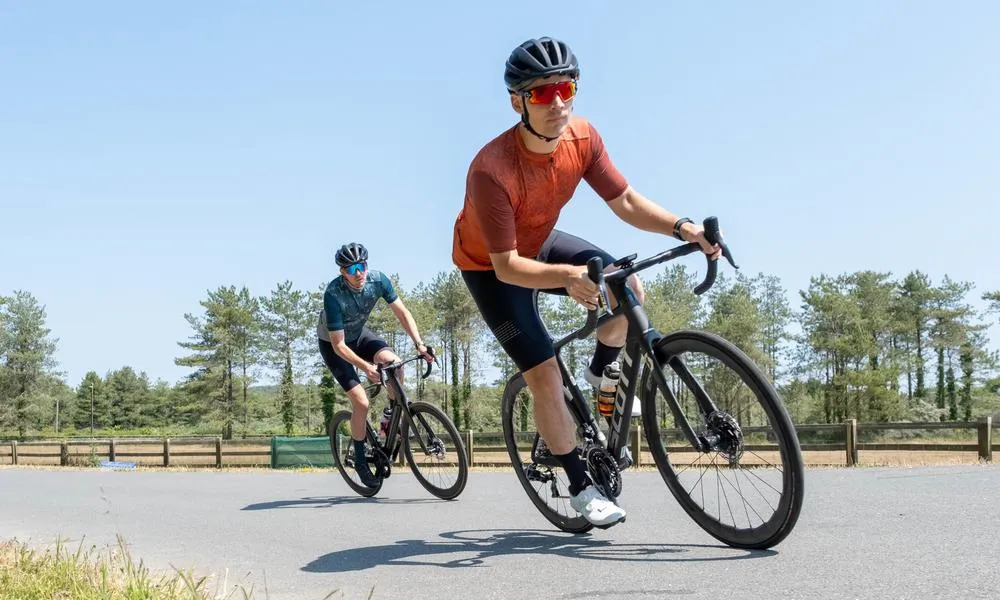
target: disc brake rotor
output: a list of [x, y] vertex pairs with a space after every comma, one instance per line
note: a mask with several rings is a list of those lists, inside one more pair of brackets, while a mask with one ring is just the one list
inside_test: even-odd
[[742, 432], [740, 426], [729, 413], [718, 411], [711, 414], [707, 420], [708, 430], [717, 438], [712, 447], [726, 458], [731, 465], [737, 464], [744, 453]]

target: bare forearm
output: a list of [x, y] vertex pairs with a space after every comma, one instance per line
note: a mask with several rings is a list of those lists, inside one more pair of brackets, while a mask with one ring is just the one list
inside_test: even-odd
[[421, 343], [421, 341], [417, 326], [410, 312], [407, 309], [399, 320], [404, 330], [411, 339], [416, 347]]
[[336, 353], [357, 368], [364, 369], [368, 364], [350, 349], [343, 340], [337, 341], [330, 340], [332, 341], [333, 348]]
[[624, 221], [635, 227], [643, 230], [672, 236], [675, 223], [679, 217], [645, 197], [631, 187], [621, 197], [613, 200], [611, 206], [616, 215]]
[[567, 280], [576, 269], [570, 265], [552, 265], [543, 263], [536, 260], [514, 255], [494, 262], [495, 270], [498, 278], [506, 283], [532, 289], [560, 288], [565, 286]]

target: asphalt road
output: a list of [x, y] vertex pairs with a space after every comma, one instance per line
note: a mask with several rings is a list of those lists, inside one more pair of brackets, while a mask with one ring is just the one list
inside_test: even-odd
[[702, 531], [681, 511], [656, 472], [626, 472], [622, 503], [630, 513], [626, 524], [576, 537], [556, 530], [535, 511], [511, 472], [473, 472], [464, 494], [454, 502], [439, 501], [425, 492], [407, 471], [396, 471], [374, 500], [357, 497], [335, 472], [121, 471], [0, 468], [0, 538], [15, 538], [42, 547], [61, 537], [73, 543], [114, 544], [120, 533], [135, 556], [154, 569], [186, 568], [210, 577], [211, 590], [228, 574], [228, 582], [254, 586], [255, 598], [292, 599], [353, 598], [539, 598], [553, 599], [680, 598], [903, 599], [1000, 597], [1000, 466], [960, 466], [933, 468], [808, 469], [804, 510], [791, 536], [771, 551], [744, 551], [725, 547]]

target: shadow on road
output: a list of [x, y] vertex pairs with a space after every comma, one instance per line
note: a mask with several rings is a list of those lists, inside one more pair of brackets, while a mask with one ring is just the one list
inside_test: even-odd
[[444, 503], [445, 501], [435, 498], [417, 498], [413, 499], [401, 498], [381, 498], [377, 497], [367, 498], [359, 496], [331, 496], [329, 497], [307, 497], [291, 500], [280, 500], [256, 503], [245, 506], [240, 510], [265, 510], [289, 508], [325, 508], [345, 504], [365, 503], [386, 504]]
[[[700, 562], [737, 560], [777, 555], [773, 550], [741, 550], [722, 545], [616, 544], [610, 540], [593, 539], [589, 534], [575, 535], [536, 530], [466, 530], [439, 534], [445, 541], [401, 540], [394, 544], [345, 549], [320, 556], [301, 569], [305, 571], [324, 573], [358, 571], [382, 565], [428, 566], [451, 568], [483, 566], [485, 562], [494, 557], [517, 555], [551, 555], [577, 559], [632, 562]], [[440, 562], [420, 557], [441, 557]]]

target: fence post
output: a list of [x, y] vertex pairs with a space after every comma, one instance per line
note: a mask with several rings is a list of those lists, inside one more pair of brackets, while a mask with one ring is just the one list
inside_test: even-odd
[[978, 428], [979, 458], [988, 462], [992, 462], [992, 420], [991, 416], [984, 416], [980, 422]]
[[17, 465], [18, 463], [17, 444], [17, 440], [11, 442], [12, 465]]
[[163, 467], [170, 467], [170, 442], [169, 438], [164, 438], [163, 445]]
[[60, 466], [67, 466], [69, 462], [69, 458], [68, 443], [64, 441], [60, 443]]
[[844, 422], [845, 434], [846, 466], [855, 466], [858, 461], [857, 421], [856, 419], [850, 419]]
[[222, 440], [221, 436], [217, 436], [215, 442], [216, 450], [216, 467], [221, 469], [222, 465]]
[[635, 426], [632, 430], [631, 450], [633, 455], [633, 463], [637, 468], [641, 463], [640, 459], [641, 441], [641, 432], [639, 426]]
[[114, 462], [116, 461], [116, 449], [115, 440], [111, 438], [109, 446], [109, 461]]
[[466, 443], [467, 447], [467, 456], [470, 469], [474, 463], [474, 435], [473, 430], [468, 430]]

